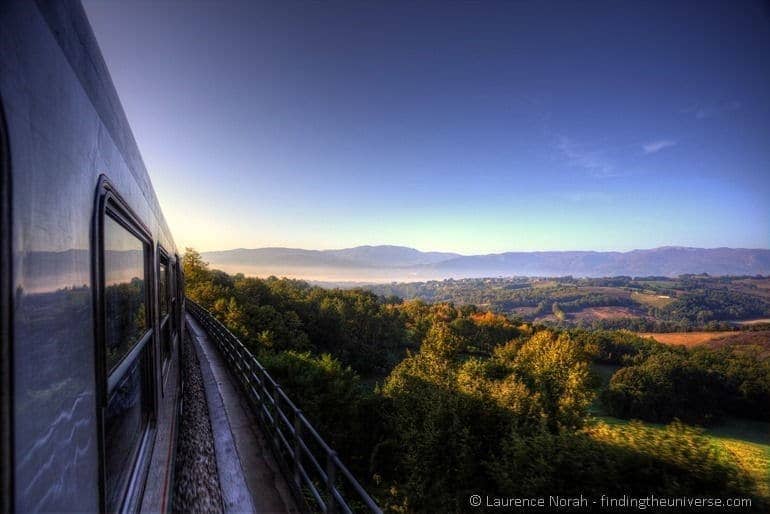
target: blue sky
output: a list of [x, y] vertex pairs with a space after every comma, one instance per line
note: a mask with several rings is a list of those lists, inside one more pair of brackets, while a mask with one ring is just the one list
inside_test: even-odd
[[526, 2], [440, 3], [142, 2], [120, 3], [85, 0], [85, 6], [177, 243], [203, 250], [269, 246], [336, 248], [365, 244], [400, 244], [421, 249], [481, 253], [515, 250], [625, 250], [670, 245], [769, 248], [770, 239], [770, 17], [759, 2]]

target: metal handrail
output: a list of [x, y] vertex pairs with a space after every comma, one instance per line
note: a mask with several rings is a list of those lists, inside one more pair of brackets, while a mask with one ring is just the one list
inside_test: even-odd
[[[334, 513], [340, 510], [347, 513], [363, 510], [379, 514], [383, 513], [381, 509], [340, 460], [336, 453], [326, 442], [251, 352], [218, 320], [208, 311], [187, 297], [185, 306], [190, 313], [203, 327], [222, 353], [231, 371], [240, 383], [272, 446], [275, 454], [293, 473], [293, 484], [300, 496], [307, 490], [322, 513]], [[361, 505], [350, 506], [351, 500], [344, 495], [342, 489], [354, 492]], [[314, 445], [320, 450], [321, 458], [311, 449]]]

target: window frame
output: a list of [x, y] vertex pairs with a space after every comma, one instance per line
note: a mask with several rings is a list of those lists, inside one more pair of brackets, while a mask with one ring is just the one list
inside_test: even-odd
[[182, 261], [177, 253], [175, 254], [174, 273], [174, 284], [175, 306], [174, 316], [176, 324], [174, 328], [176, 341], [180, 342], [183, 340], [185, 327], [184, 296], [184, 277], [182, 269]]
[[14, 503], [14, 487], [13, 478], [14, 472], [13, 417], [13, 380], [12, 375], [13, 337], [12, 315], [13, 299], [11, 282], [12, 272], [12, 254], [11, 219], [12, 215], [11, 190], [11, 170], [10, 147], [2, 99], [0, 97], [0, 512], [12, 512]]
[[[136, 510], [148, 473], [153, 442], [157, 424], [157, 395], [155, 352], [153, 341], [155, 341], [154, 306], [155, 292], [154, 284], [153, 239], [147, 227], [128, 205], [105, 175], [100, 175], [98, 183], [92, 225], [92, 272], [95, 349], [94, 353], [95, 363], [97, 442], [99, 458], [99, 495], [100, 511], [106, 512], [107, 461], [106, 448], [106, 412], [111, 393], [120, 382], [137, 359], [144, 358], [147, 371], [142, 378], [146, 393], [147, 422], [137, 444], [118, 510], [122, 512]], [[105, 319], [106, 311], [105, 284], [104, 229], [107, 216], [142, 242], [144, 247], [145, 301], [148, 329], [130, 351], [125, 354], [111, 373], [107, 368]]]
[[171, 294], [170, 314], [172, 315], [172, 339], [174, 345], [178, 336], [179, 322], [178, 307], [179, 303], [178, 284], [179, 278], [178, 274], [179, 258], [175, 253], [174, 259], [170, 266], [171, 277], [169, 289]]
[[[171, 260], [169, 254], [162, 245], [158, 244], [156, 247], [157, 257], [156, 261], [157, 293], [158, 330], [159, 334], [159, 345], [158, 343], [162, 372], [164, 377], [167, 376], [174, 350], [172, 336], [172, 330], [170, 325], [172, 321], [170, 290], [171, 282]], [[163, 314], [161, 308], [161, 289], [160, 285], [161, 273], [161, 265], [165, 265], [166, 269], [166, 313]], [[167, 345], [168, 353], [165, 354], [164, 345]]]

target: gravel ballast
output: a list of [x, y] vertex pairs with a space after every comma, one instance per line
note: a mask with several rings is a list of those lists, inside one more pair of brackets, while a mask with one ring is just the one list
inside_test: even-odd
[[182, 343], [182, 369], [184, 384], [182, 399], [182, 411], [179, 427], [175, 474], [175, 486], [172, 511], [180, 513], [197, 512], [222, 513], [223, 509], [211, 426], [202, 375], [195, 350], [189, 341]]

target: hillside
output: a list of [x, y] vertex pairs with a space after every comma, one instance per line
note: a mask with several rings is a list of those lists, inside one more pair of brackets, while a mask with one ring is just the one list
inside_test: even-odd
[[[764, 319], [770, 316], [770, 278], [744, 277], [718, 278], [702, 276], [587, 279], [498, 278], [371, 286], [382, 291], [319, 288], [298, 280], [234, 276], [212, 271], [195, 251], [184, 256], [187, 296], [212, 313], [252, 352], [346, 463], [387, 512], [465, 512], [463, 499], [484, 490], [501, 497], [546, 497], [555, 489], [566, 495], [736, 497], [749, 499], [757, 512], [768, 512], [767, 441], [770, 362], [763, 352], [766, 332], [721, 332], [718, 344], [687, 347], [655, 342], [658, 332], [643, 337], [626, 330], [543, 326], [549, 315], [566, 322], [587, 309], [650, 309], [679, 325], [704, 320], [704, 316]], [[533, 321], [503, 314], [534, 307]], [[400, 292], [427, 300], [406, 302], [388, 295]]]
[[703, 275], [683, 275], [676, 278], [654, 277], [633, 278], [626, 276], [603, 278], [528, 278], [524, 277], [447, 280], [369, 285], [364, 287], [382, 296], [409, 299], [417, 298], [429, 302], [452, 302], [456, 304], [473, 304], [528, 321], [558, 325], [565, 327], [623, 328], [632, 330], [661, 332], [687, 330], [708, 327], [708, 329], [759, 328], [770, 317], [770, 277], [715, 277]]

